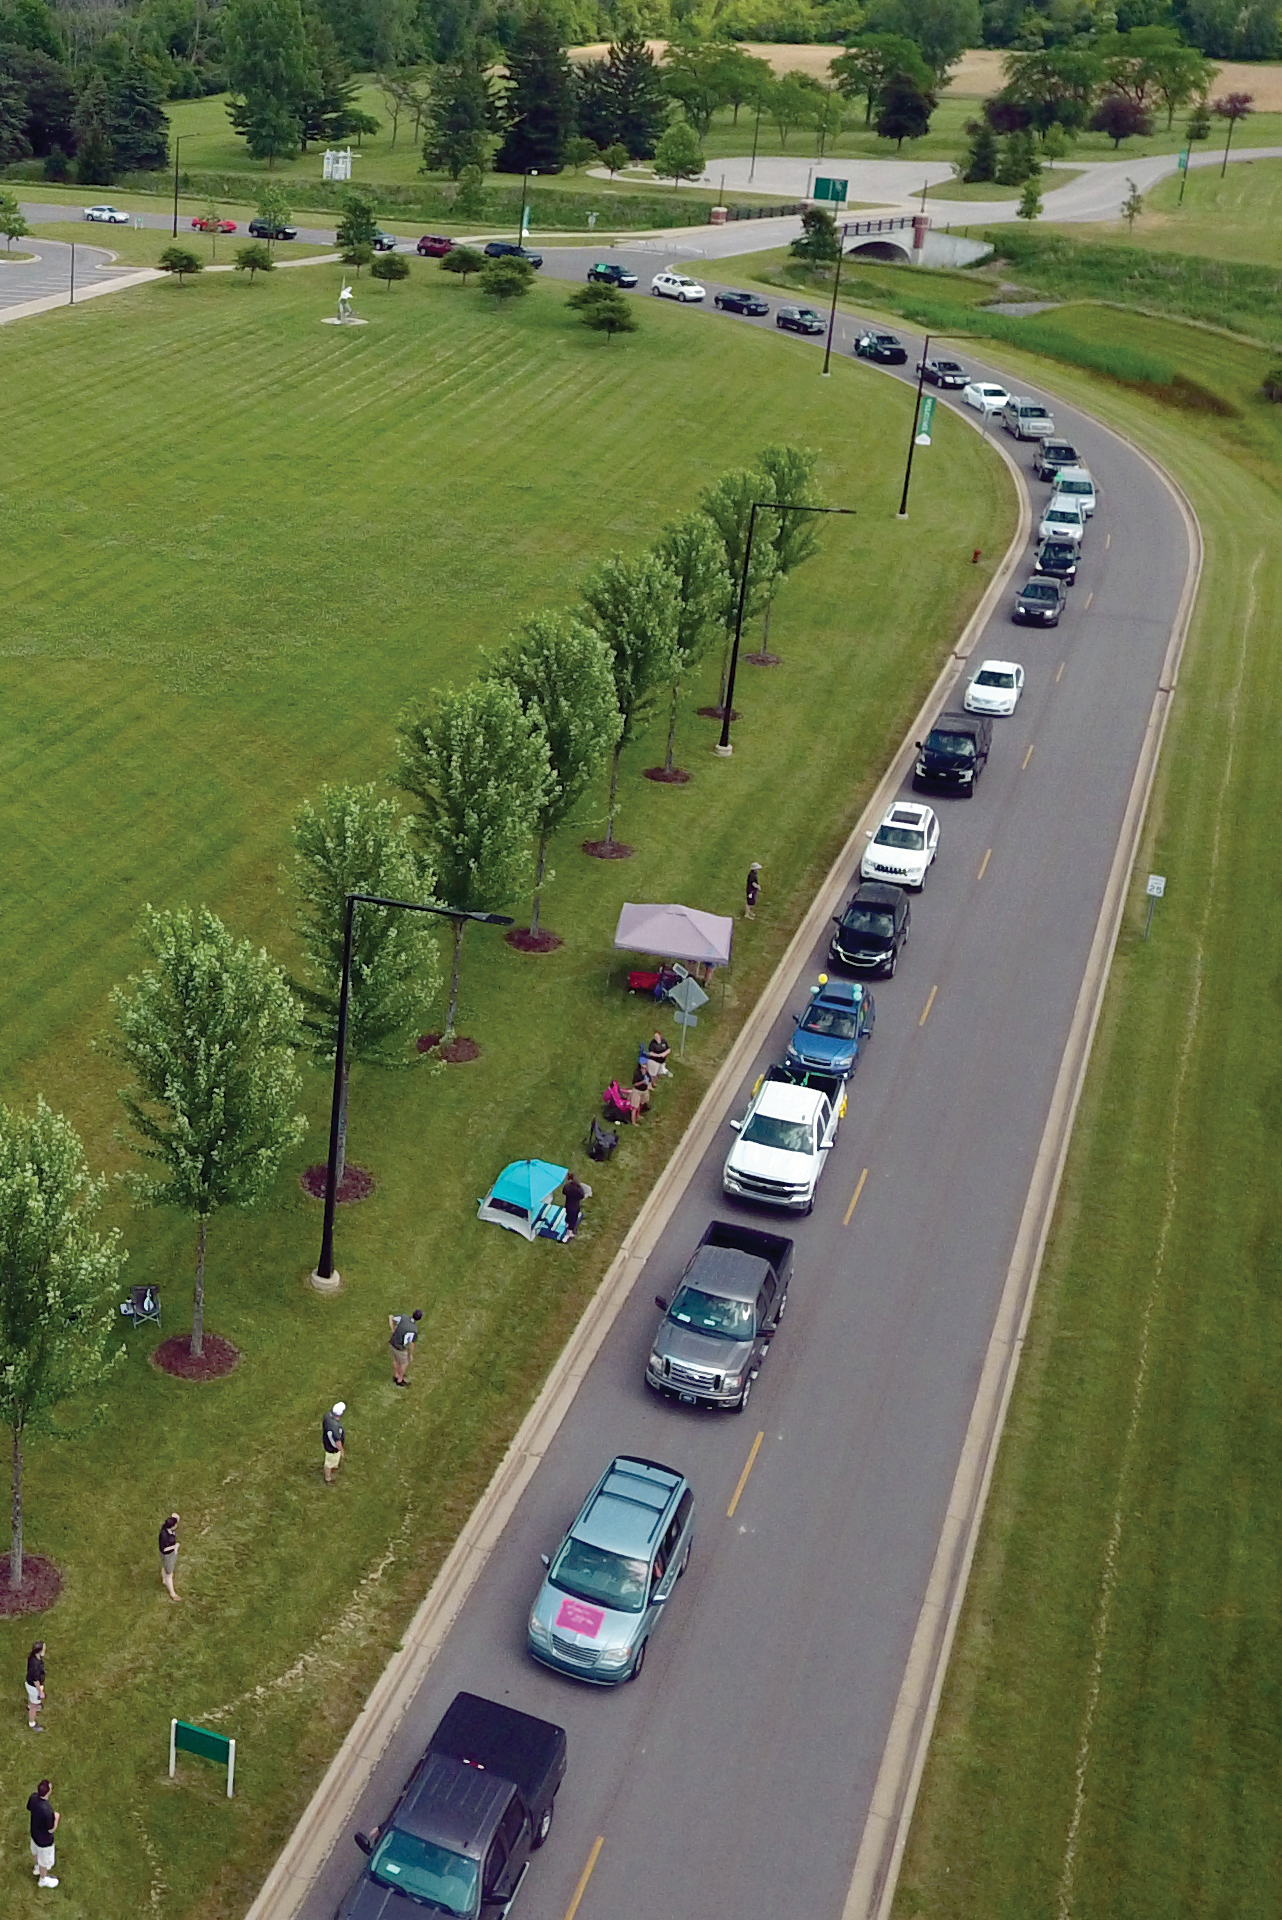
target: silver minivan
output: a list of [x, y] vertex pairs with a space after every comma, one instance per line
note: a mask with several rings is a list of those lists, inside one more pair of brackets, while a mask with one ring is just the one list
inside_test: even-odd
[[1054, 436], [1055, 422], [1043, 403], [1029, 396], [1012, 395], [1007, 401], [1002, 412], [1002, 420], [1006, 430], [1018, 439], [1041, 439]]

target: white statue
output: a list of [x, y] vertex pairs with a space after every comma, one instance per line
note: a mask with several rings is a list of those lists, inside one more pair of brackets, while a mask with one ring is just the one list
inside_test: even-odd
[[340, 291], [338, 307], [338, 319], [340, 324], [352, 320], [352, 289], [350, 285], [343, 285]]

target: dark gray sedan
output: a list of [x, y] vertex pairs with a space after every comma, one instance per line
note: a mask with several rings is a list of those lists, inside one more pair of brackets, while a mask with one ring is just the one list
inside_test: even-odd
[[1013, 617], [1016, 623], [1052, 627], [1057, 626], [1067, 598], [1067, 591], [1063, 582], [1055, 577], [1038, 574], [1028, 581], [1016, 596]]

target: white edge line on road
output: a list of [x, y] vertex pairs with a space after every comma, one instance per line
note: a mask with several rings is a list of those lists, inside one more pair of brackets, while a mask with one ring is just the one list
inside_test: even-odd
[[1034, 1301], [1036, 1288], [1121, 923], [1202, 571], [1203, 547], [1200, 525], [1184, 490], [1149, 454], [1126, 435], [1098, 420], [1097, 424], [1143, 459], [1174, 499], [1185, 522], [1190, 551], [1185, 580], [1154, 697], [1079, 995], [965, 1438], [959, 1464], [842, 1915], [842, 1920], [888, 1920]]
[[401, 1646], [385, 1668], [256, 1896], [245, 1920], [293, 1920], [317, 1873], [333, 1849], [400, 1721], [406, 1702], [420, 1687], [456, 1618], [575, 1398], [577, 1391], [631, 1289], [639, 1264], [647, 1260], [732, 1102], [740, 1080], [793, 988], [798, 970], [849, 883], [852, 862], [861, 854], [865, 825], [879, 818], [903, 779], [924, 725], [961, 675], [973, 647], [1022, 558], [1033, 517], [1024, 473], [1005, 447], [992, 440], [1014, 479], [1019, 507], [1017, 526], [1005, 554], [894, 756], [669, 1160], [664, 1167], [552, 1371], [404, 1634]]

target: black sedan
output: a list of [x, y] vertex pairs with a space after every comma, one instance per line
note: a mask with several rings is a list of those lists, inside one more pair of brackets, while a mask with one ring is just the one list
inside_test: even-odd
[[1038, 625], [1049, 627], [1057, 626], [1066, 602], [1067, 590], [1062, 581], [1048, 576], [1036, 575], [1017, 593], [1013, 616], [1016, 623]]
[[862, 882], [840, 916], [834, 916], [836, 931], [831, 940], [829, 958], [835, 964], [854, 971], [895, 975], [900, 952], [910, 930], [912, 912], [903, 888], [880, 882]]
[[543, 256], [516, 243], [493, 240], [485, 246], [484, 251], [487, 256], [494, 258], [514, 258], [523, 260], [532, 267], [539, 268], [543, 265]]
[[247, 231], [253, 237], [263, 239], [281, 241], [291, 241], [297, 239], [297, 229], [287, 225], [277, 225], [261, 218], [255, 218], [249, 222]]
[[715, 296], [714, 305], [722, 310], [755, 317], [768, 315], [770, 309], [768, 303], [755, 294], [740, 290], [728, 290]]
[[917, 371], [926, 382], [942, 389], [961, 389], [967, 384], [969, 376], [960, 363], [950, 359], [931, 359], [917, 365]]
[[1072, 585], [1075, 580], [1081, 551], [1076, 542], [1068, 541], [1045, 540], [1039, 547], [1035, 563], [1036, 574], [1052, 577], [1062, 582], [1066, 587]]
[[853, 351], [855, 355], [882, 364], [892, 365], [905, 364], [907, 360], [907, 352], [894, 334], [870, 330], [857, 338]]
[[826, 329], [826, 323], [819, 313], [809, 307], [781, 306], [776, 311], [776, 327], [808, 335], [823, 334]]
[[608, 262], [596, 262], [588, 269], [586, 277], [588, 282], [613, 286], [623, 289], [635, 289], [638, 283], [637, 275], [621, 265]]

